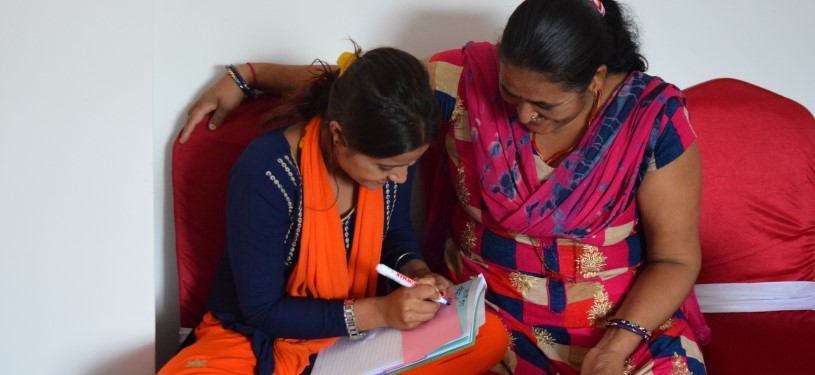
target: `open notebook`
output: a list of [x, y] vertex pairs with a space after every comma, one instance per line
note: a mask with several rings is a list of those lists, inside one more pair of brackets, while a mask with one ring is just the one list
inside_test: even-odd
[[313, 375], [378, 374], [402, 372], [473, 345], [479, 328], [485, 321], [484, 294], [487, 286], [483, 274], [470, 280], [450, 288], [445, 295], [455, 295], [455, 301], [448, 305], [442, 305], [434, 318], [411, 330], [404, 331], [388, 328], [384, 328], [368, 331], [364, 339], [352, 342], [346, 337], [339, 338], [334, 344], [319, 353], [312, 372]]

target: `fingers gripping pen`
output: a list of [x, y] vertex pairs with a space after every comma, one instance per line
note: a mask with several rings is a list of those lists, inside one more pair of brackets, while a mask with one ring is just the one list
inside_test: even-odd
[[[409, 288], [418, 285], [418, 283], [412, 279], [402, 274], [383, 264], [378, 264], [376, 267], [377, 272], [381, 275], [387, 278], [396, 282], [404, 287], [408, 287]], [[441, 297], [439, 299], [435, 299], [432, 301], [448, 305], [450, 304], [445, 298]]]

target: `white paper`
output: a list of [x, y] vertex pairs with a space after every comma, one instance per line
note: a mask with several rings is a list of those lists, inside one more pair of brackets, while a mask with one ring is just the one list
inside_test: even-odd
[[[382, 328], [366, 332], [365, 338], [355, 341], [351, 341], [346, 337], [342, 337], [329, 347], [324, 349], [318, 354], [312, 373], [314, 375], [340, 375], [379, 374], [402, 363], [402, 346], [401, 331], [392, 329]], [[363, 357], [352, 353], [367, 353]]]
[[484, 294], [487, 286], [482, 274], [478, 278], [455, 286], [455, 306], [459, 316], [458, 323], [462, 326], [453, 328], [461, 328], [461, 336], [434, 350], [422, 359], [404, 365], [402, 331], [389, 328], [381, 328], [368, 331], [364, 340], [352, 341], [345, 337], [339, 338], [336, 342], [319, 353], [312, 371], [312, 375], [374, 375], [392, 371], [403, 371], [431, 360], [438, 356], [458, 349], [473, 342], [480, 326], [485, 322]]

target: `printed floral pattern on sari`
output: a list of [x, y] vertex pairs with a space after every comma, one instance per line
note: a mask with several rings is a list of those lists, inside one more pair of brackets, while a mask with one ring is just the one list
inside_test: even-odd
[[606, 258], [599, 250], [597, 246], [582, 244], [581, 246], [582, 250], [580, 256], [577, 261], [577, 263], [581, 277], [588, 278], [596, 277], [601, 271], [603, 273], [606, 262]]
[[607, 317], [613, 307], [608, 294], [601, 283], [597, 283], [593, 297], [593, 305], [589, 310], [587, 315], [588, 315], [589, 324], [598, 327], [603, 327]]

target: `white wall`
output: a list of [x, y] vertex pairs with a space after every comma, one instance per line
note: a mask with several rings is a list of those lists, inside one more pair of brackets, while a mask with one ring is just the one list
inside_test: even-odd
[[[330, 61], [350, 46], [344, 39], [350, 35], [365, 48], [392, 44], [421, 56], [460, 45], [466, 40], [495, 40], [507, 16], [519, 1], [414, 0], [409, 2], [362, 0], [341, 2], [325, 0], [299, 1], [248, 0], [231, 2], [208, 0], [142, 1], [129, 0], [109, 1], [4, 0], [0, 5], [0, 201], [0, 322], [4, 323], [0, 354], [4, 374], [149, 374], [176, 349], [177, 296], [169, 185], [169, 149], [189, 102], [222, 72], [222, 64], [268, 60], [301, 63], [320, 57]], [[629, 0], [640, 21], [651, 72], [685, 87], [718, 76], [736, 77], [765, 86], [815, 109], [815, 76], [809, 70], [815, 59], [809, 36], [815, 34], [815, 4], [801, 0], [781, 0], [773, 2]]]
[[815, 3], [804, 0], [745, 1], [729, 0], [692, 0], [676, 1], [654, 0], [624, 0], [635, 12], [640, 25], [644, 51], [651, 65], [649, 71], [684, 88], [716, 77], [729, 77], [741, 79], [774, 91], [799, 102], [815, 113], [815, 76], [812, 69], [815, 64], [815, 50], [812, 37], [815, 32]]
[[131, 0], [114, 2], [97, 0], [57, 1], [3, 0], [0, 4], [0, 222], [0, 321], [3, 327], [0, 342], [0, 365], [4, 374], [148, 374], [154, 369], [154, 317], [153, 162], [152, 2]]

